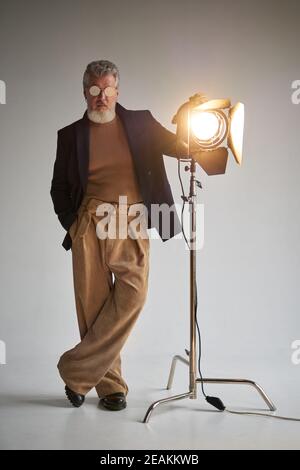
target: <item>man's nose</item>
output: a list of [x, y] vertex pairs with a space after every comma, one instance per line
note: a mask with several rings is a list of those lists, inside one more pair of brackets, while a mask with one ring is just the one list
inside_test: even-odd
[[106, 103], [106, 98], [105, 94], [104, 96], [99, 95], [98, 98], [97, 103]]

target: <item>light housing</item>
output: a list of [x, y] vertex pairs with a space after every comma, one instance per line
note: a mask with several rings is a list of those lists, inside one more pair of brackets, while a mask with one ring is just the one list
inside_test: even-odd
[[242, 159], [244, 120], [244, 105], [239, 102], [232, 108], [230, 99], [218, 99], [208, 100], [205, 95], [199, 93], [190, 97], [189, 101], [183, 104], [172, 119], [172, 123], [177, 124], [177, 137], [178, 141], [184, 142], [188, 145], [190, 158], [193, 158], [204, 170], [208, 175], [221, 174], [225, 173], [228, 157], [228, 148], [230, 149], [237, 163], [241, 165]]

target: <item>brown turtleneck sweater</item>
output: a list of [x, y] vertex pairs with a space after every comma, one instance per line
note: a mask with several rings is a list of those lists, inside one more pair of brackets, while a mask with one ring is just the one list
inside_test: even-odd
[[140, 192], [134, 169], [132, 157], [125, 132], [120, 118], [117, 114], [114, 119], [107, 123], [100, 124], [89, 121], [90, 128], [89, 133], [90, 142], [89, 159], [89, 170], [86, 197], [93, 197], [110, 202], [119, 202], [119, 196], [127, 196], [127, 204], [140, 203], [143, 199]]

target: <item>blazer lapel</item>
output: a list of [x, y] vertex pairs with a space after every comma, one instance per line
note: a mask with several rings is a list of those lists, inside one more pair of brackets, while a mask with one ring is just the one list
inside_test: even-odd
[[128, 143], [131, 153], [135, 170], [136, 176], [141, 187], [141, 190], [143, 190], [143, 185], [141, 179], [141, 175], [143, 175], [144, 170], [145, 160], [139, 158], [141, 153], [140, 140], [137, 125], [136, 119], [133, 118], [134, 113], [126, 109], [118, 103], [116, 105], [116, 112], [120, 118], [124, 127], [127, 138]]
[[88, 178], [89, 154], [89, 121], [87, 116], [87, 112], [86, 110], [81, 120], [76, 122], [75, 128], [76, 132], [76, 150], [78, 162], [78, 166], [81, 184], [85, 192], [86, 187]]

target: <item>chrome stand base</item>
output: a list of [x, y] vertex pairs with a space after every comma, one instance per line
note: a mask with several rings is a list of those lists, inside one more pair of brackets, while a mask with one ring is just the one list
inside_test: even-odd
[[[274, 404], [264, 391], [261, 386], [252, 380], [244, 379], [220, 378], [203, 378], [203, 383], [231, 384], [248, 385], [254, 387], [258, 392], [267, 405], [270, 411], [275, 411], [276, 409]], [[172, 401], [188, 398], [193, 399], [197, 398], [195, 393], [192, 391], [159, 400], [151, 404], [147, 411], [143, 421], [144, 424], [148, 422], [153, 411], [158, 405]], [[175, 355], [173, 358], [170, 371], [167, 386], [167, 390], [171, 389], [172, 385], [177, 361], [180, 361], [189, 366], [189, 360], [179, 355]], [[201, 382], [201, 378], [196, 378], [196, 385]], [[185, 350], [187, 355], [189, 355], [189, 351]]]

